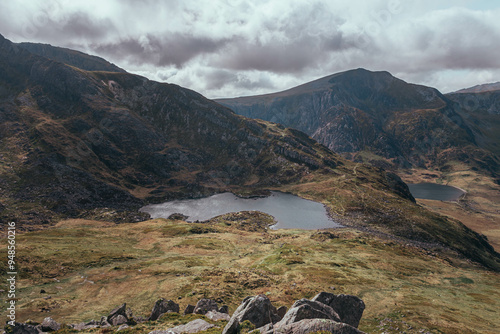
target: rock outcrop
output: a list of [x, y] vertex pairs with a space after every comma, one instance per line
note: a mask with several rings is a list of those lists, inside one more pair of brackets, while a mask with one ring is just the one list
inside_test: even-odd
[[245, 298], [240, 306], [235, 311], [222, 333], [225, 334], [236, 334], [238, 331], [239, 324], [246, 320], [250, 321], [254, 325], [258, 328], [270, 323], [274, 323], [280, 320], [277, 310], [271, 303], [268, 297], [264, 295], [259, 295]]
[[209, 299], [200, 299], [194, 309], [193, 313], [198, 314], [203, 314], [203, 315], [210, 311], [218, 311], [218, 306], [216, 301]]
[[215, 326], [202, 319], [196, 319], [184, 325], [180, 325], [175, 327], [164, 330], [156, 330], [149, 333], [150, 334], [171, 334], [192, 333], [196, 333], [207, 330]]
[[329, 306], [339, 315], [341, 322], [345, 323], [357, 328], [360, 320], [362, 316], [365, 306], [364, 302], [359, 298], [355, 296], [342, 294], [336, 295], [326, 292], [321, 292], [312, 299], [314, 301], [320, 302]]
[[163, 298], [162, 298], [158, 300], [157, 301], [154, 306], [151, 314], [149, 318], [147, 319], [153, 321], [158, 319], [161, 315], [165, 313], [172, 312], [179, 313], [180, 307], [179, 309], [179, 305], [171, 300], [167, 300]]
[[[311, 300], [305, 299], [298, 300], [288, 309], [283, 305], [277, 310], [266, 295], [247, 296], [231, 317], [226, 313], [219, 312], [216, 301], [209, 299], [200, 299], [196, 306], [190, 305], [186, 308], [186, 314], [202, 314], [212, 322], [223, 321], [229, 321], [222, 331], [223, 334], [236, 334], [246, 326], [244, 322], [252, 324], [262, 334], [304, 334], [321, 331], [325, 331], [334, 334], [363, 334], [357, 328], [365, 306], [363, 301], [357, 297], [349, 295], [335, 295], [322, 291]], [[93, 320], [89, 322], [69, 325], [65, 328], [79, 331], [100, 328], [115, 327], [106, 330], [111, 331], [133, 330], [137, 322], [142, 322], [142, 317], [135, 318], [124, 303], [110, 312], [108, 316], [104, 316], [98, 321]], [[64, 327], [53, 319], [47, 316], [42, 323], [36, 326], [30, 324], [18, 323], [14, 326], [6, 325], [6, 334], [36, 334], [61, 330]], [[151, 331], [149, 334], [170, 334], [197, 333], [217, 326], [203, 319], [196, 319], [185, 324], [170, 328]], [[148, 320], [156, 321], [164, 314], [171, 312], [179, 313], [179, 305], [172, 301], [162, 298], [157, 301]], [[227, 312], [228, 307], [224, 306], [222, 310]]]

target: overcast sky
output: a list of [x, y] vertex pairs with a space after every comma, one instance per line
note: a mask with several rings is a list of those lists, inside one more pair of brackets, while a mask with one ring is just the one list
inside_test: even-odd
[[360, 67], [372, 70], [386, 70], [406, 81], [436, 87], [444, 93], [483, 83], [500, 81], [500, 2], [495, 0], [488, 1], [456, 0], [288, 0], [274, 1], [242, 0], [183, 1], [165, 0], [10, 0], [0, 2], [0, 33], [15, 42], [29, 41], [46, 43], [75, 49], [103, 57], [130, 72], [140, 74], [154, 80], [178, 84], [195, 90], [211, 98], [250, 95], [280, 91], [334, 73]]

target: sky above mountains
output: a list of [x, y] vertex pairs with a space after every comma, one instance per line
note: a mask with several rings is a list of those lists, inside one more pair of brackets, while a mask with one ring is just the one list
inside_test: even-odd
[[280, 91], [334, 73], [360, 67], [372, 70], [386, 70], [406, 81], [436, 87], [444, 93], [484, 83], [500, 81], [500, 5], [499, 1], [445, 0], [423, 0], [417, 1], [395, 0], [294, 0], [282, 1], [236, 0], [205, 1], [115, 0], [98, 1], [92, 0], [19, 0], [0, 2], [0, 33], [14, 42], [37, 42], [72, 48], [103, 57], [130, 72], [143, 75], [153, 80], [175, 83], [195, 90], [211, 98], [250, 95]]

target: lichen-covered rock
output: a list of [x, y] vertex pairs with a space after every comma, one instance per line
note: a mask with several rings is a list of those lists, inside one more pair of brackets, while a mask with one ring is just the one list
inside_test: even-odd
[[151, 334], [171, 334], [192, 333], [196, 333], [207, 330], [215, 326], [209, 323], [202, 319], [196, 319], [186, 324], [177, 326], [173, 328], [171, 328], [164, 330], [156, 330], [148, 333]]
[[127, 313], [126, 302], [118, 307], [112, 310], [108, 316], [103, 319], [101, 319], [101, 326], [106, 325], [104, 322], [105, 320], [109, 325], [113, 324], [113, 321], [119, 317], [117, 316], [121, 316], [125, 318], [125, 322], [127, 322], [128, 318], [127, 317]]
[[311, 300], [320, 302], [329, 306], [339, 315], [341, 321], [350, 325], [357, 328], [362, 315], [365, 308], [365, 304], [359, 297], [351, 295], [339, 294], [341, 295], [336, 295], [326, 292], [321, 292]]
[[266, 331], [261, 331], [262, 334], [305, 334], [319, 332], [326, 332], [334, 334], [363, 334], [365, 333], [347, 324], [343, 323], [336, 322], [332, 320], [328, 319], [304, 319], [297, 322], [282, 326], [274, 326], [274, 328], [271, 328]]
[[214, 321], [218, 321], [223, 320], [229, 321], [231, 317], [226, 313], [222, 313], [215, 311], [210, 311], [205, 314], [205, 316], [209, 319]]
[[268, 297], [264, 295], [259, 295], [255, 296], [251, 296], [244, 299], [242, 303], [237, 309], [232, 316], [222, 333], [225, 334], [233, 334], [237, 333], [239, 325], [243, 321], [247, 320], [257, 327], [261, 327], [269, 323], [275, 323], [280, 319], [276, 309], [271, 303]]
[[171, 300], [165, 300], [164, 298], [160, 298], [162, 299], [157, 300], [152, 310], [152, 312], [149, 318], [149, 320], [153, 321], [158, 319], [161, 315], [165, 313], [172, 312], [179, 313], [180, 307], [179, 309], [179, 305]]
[[50, 332], [59, 330], [61, 327], [61, 325], [55, 321], [55, 320], [50, 317], [46, 317], [43, 321], [40, 327], [43, 332]]
[[184, 311], [184, 315], [188, 314], [192, 314], [194, 311], [196, 307], [195, 305], [188, 304], [185, 309]]
[[340, 318], [338, 314], [329, 306], [317, 301], [313, 301], [305, 299], [297, 300], [290, 309], [279, 322], [276, 326], [280, 327], [306, 319], [329, 319], [340, 323]]
[[218, 307], [217, 303], [213, 300], [209, 299], [202, 299], [200, 300], [199, 300], [195, 308], [193, 313], [198, 314], [203, 314], [203, 315], [210, 311], [217, 311]]

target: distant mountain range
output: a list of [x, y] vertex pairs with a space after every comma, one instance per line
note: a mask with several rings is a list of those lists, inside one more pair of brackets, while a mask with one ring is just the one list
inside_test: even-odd
[[497, 85], [484, 85], [477, 94], [475, 88], [464, 90], [456, 93], [444, 95], [434, 88], [407, 83], [386, 72], [373, 72], [363, 69], [357, 69], [328, 76], [285, 91], [271, 94], [216, 100], [241, 115], [275, 122], [303, 131], [332, 150], [356, 161], [362, 161], [387, 168], [429, 167], [445, 169], [450, 162], [459, 160], [498, 178], [500, 162], [500, 143], [499, 139], [500, 125], [498, 114], [498, 92], [493, 90]]

